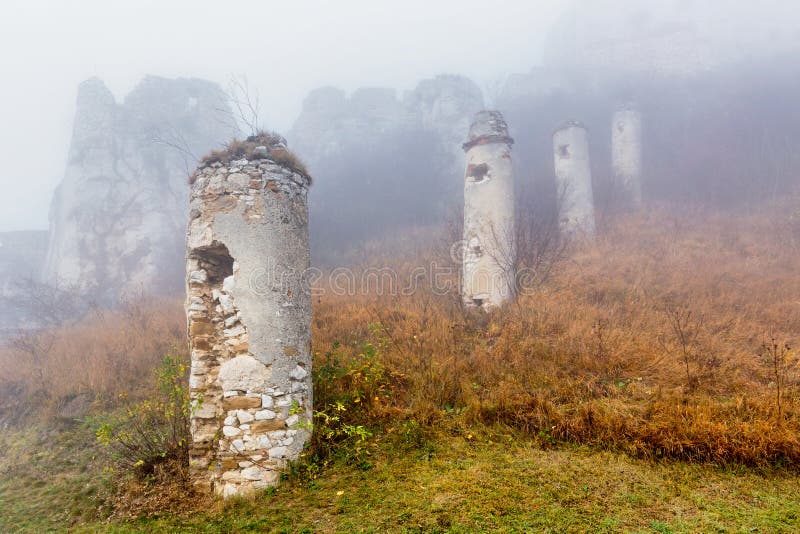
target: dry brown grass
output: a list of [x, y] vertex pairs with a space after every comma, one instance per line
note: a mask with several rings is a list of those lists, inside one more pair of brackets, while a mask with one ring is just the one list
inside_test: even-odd
[[763, 353], [763, 341], [773, 339], [793, 347], [800, 328], [800, 278], [796, 274], [800, 254], [790, 216], [771, 210], [748, 217], [653, 208], [643, 215], [622, 216], [606, 223], [607, 230], [594, 244], [575, 248], [544, 287], [488, 317], [464, 315], [449, 297], [436, 297], [422, 290], [407, 298], [371, 295], [318, 297], [314, 323], [314, 349], [323, 354], [337, 341], [354, 357], [365, 338], [381, 346], [381, 364], [405, 378], [389, 406], [375, 405], [372, 412], [437, 424], [446, 412], [460, 413], [472, 423], [502, 423], [524, 430], [544, 443], [566, 440], [620, 449], [636, 455], [727, 463], [800, 465], [800, 414], [797, 410], [798, 381], [794, 348], [787, 353], [783, 370], [783, 409], [778, 408], [775, 374]]
[[133, 477], [122, 478], [118, 481], [114, 491], [109, 493], [104, 503], [109, 512], [107, 520], [128, 520], [140, 517], [161, 514], [188, 515], [201, 509], [209, 509], [214, 503], [207, 492], [198, 491], [191, 483], [188, 473], [188, 466], [176, 460], [171, 460], [157, 466], [155, 472], [146, 480]]
[[180, 301], [175, 300], [143, 300], [130, 303], [115, 311], [94, 310], [77, 323], [22, 336], [0, 350], [0, 396], [2, 403], [0, 418], [13, 419], [33, 410], [48, 415], [79, 415], [86, 412], [90, 404], [102, 407], [113, 403], [121, 396], [136, 399], [149, 394], [154, 370], [166, 353], [186, 356], [185, 320]]
[[[644, 214], [618, 216], [603, 223], [604, 231], [594, 244], [575, 247], [539, 289], [491, 315], [463, 313], [454, 294], [436, 295], [425, 285], [410, 295], [315, 295], [314, 332], [315, 366], [332, 360], [325, 355], [333, 352], [340, 361], [357, 360], [366, 341], [377, 348], [376, 364], [392, 384], [381, 395], [363, 396], [359, 423], [385, 429], [410, 421], [435, 427], [455, 420], [458, 425], [505, 424], [524, 431], [545, 445], [569, 441], [626, 451], [634, 455], [739, 464], [800, 466], [800, 420], [796, 338], [800, 329], [799, 231], [788, 211], [769, 209], [749, 216], [652, 207]], [[184, 349], [184, 318], [178, 302], [140, 304], [138, 311], [104, 312], [69, 328], [55, 331], [55, 347], [37, 361], [18, 351], [0, 353], [0, 386], [22, 388], [11, 399], [27, 400], [43, 394], [51, 403], [84, 392], [104, 401], [143, 388], [164, 351]], [[441, 256], [415, 245], [406, 257], [374, 256], [363, 264], [395, 266], [403, 276]], [[782, 347], [789, 345], [778, 368], [765, 349], [773, 340]], [[354, 370], [341, 387], [362, 387]]]
[[[276, 163], [294, 171], [303, 176], [311, 183], [311, 177], [305, 165], [297, 155], [287, 149], [285, 139], [276, 133], [260, 131], [255, 135], [251, 136], [244, 140], [234, 139], [229, 142], [221, 149], [213, 151], [201, 159], [201, 165], [207, 165], [215, 163], [227, 164], [234, 160], [244, 158], [249, 160], [253, 159], [256, 147], [263, 146], [267, 148], [268, 153], [267, 157]], [[188, 180], [191, 185], [196, 179], [196, 174], [192, 174]]]

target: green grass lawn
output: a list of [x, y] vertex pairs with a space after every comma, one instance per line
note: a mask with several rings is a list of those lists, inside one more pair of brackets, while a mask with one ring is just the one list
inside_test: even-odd
[[36, 427], [23, 430], [0, 430], [0, 533], [15, 532], [43, 532], [66, 529], [82, 521], [95, 519], [101, 515], [99, 494], [106, 483], [107, 476], [103, 472], [99, 461], [95, 458], [94, 435], [86, 424], [68, 428], [52, 429]]
[[[333, 465], [314, 480], [292, 478], [252, 502], [231, 502], [183, 516], [168, 515], [111, 523], [98, 519], [104, 477], [100, 464], [92, 458], [91, 433], [83, 427], [46, 437], [40, 432], [4, 432], [0, 458], [0, 532], [64, 530], [88, 532], [618, 532], [796, 532], [800, 526], [800, 479], [791, 473], [724, 470], [716, 467], [670, 462], [658, 463], [636, 460], [620, 454], [567, 446], [545, 451], [525, 439], [496, 432], [468, 440], [464, 436], [440, 435], [421, 448], [405, 449], [384, 441], [371, 457], [372, 467], [366, 470], [348, 465]], [[12, 465], [27, 458], [27, 464]]]

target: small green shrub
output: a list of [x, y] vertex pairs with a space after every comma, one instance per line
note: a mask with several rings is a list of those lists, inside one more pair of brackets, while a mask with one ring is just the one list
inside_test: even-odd
[[125, 409], [123, 413], [111, 417], [100, 424], [95, 432], [97, 439], [107, 452], [112, 464], [111, 469], [133, 474], [140, 478], [145, 478], [153, 474], [157, 466], [168, 463], [176, 465], [188, 464], [189, 421], [191, 406], [187, 387], [185, 383], [186, 367], [179, 357], [166, 355], [156, 370], [156, 391], [152, 398], [136, 403]]
[[400, 444], [407, 449], [422, 449], [429, 446], [429, 440], [426, 429], [416, 420], [412, 419], [403, 422], [399, 429], [398, 433]]
[[374, 445], [372, 428], [383, 415], [383, 406], [390, 405], [390, 399], [400, 378], [387, 370], [381, 362], [378, 346], [368, 343], [361, 344], [356, 351], [345, 350], [339, 343], [335, 343], [331, 350], [316, 361], [313, 372], [316, 409], [314, 413], [312, 438], [306, 453], [305, 473], [315, 477], [321, 468], [336, 460], [343, 461], [364, 469], [371, 467], [369, 460], [370, 450]]

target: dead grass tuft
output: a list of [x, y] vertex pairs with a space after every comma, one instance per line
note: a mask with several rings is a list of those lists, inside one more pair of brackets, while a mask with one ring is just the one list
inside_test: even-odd
[[179, 516], [188, 515], [200, 509], [208, 509], [214, 506], [213, 500], [207, 492], [198, 492], [191, 483], [188, 474], [188, 466], [176, 460], [172, 460], [158, 465], [153, 473], [146, 479], [128, 477], [115, 484], [114, 491], [108, 494], [104, 503], [109, 512], [108, 520], [129, 520], [141, 517], [167, 513]]
[[[386, 415], [433, 426], [454, 412], [473, 424], [504, 424], [524, 431], [544, 444], [566, 441], [622, 450], [637, 456], [730, 464], [800, 466], [800, 415], [796, 403], [800, 384], [794, 348], [800, 327], [800, 279], [795, 275], [800, 253], [792, 231], [775, 212], [744, 217], [737, 213], [692, 214], [656, 207], [642, 215], [617, 215], [594, 244], [575, 247], [543, 286], [487, 317], [461, 313], [450, 296], [436, 296], [424, 288], [409, 296], [320, 296], [314, 319], [315, 358], [336, 344], [338, 351], [356, 359], [365, 340], [380, 347], [378, 364], [404, 379], [386, 406], [375, 406], [375, 423]], [[395, 265], [427, 265], [431, 257], [395, 260]]]
[[[228, 164], [232, 161], [240, 159], [253, 160], [256, 147], [263, 146], [267, 148], [268, 154], [266, 158], [278, 164], [290, 169], [306, 178], [311, 184], [311, 178], [304, 164], [297, 155], [286, 148], [286, 140], [281, 136], [273, 132], [259, 131], [256, 135], [250, 136], [246, 140], [233, 139], [221, 149], [213, 151], [201, 159], [200, 165], [204, 166], [216, 163]], [[196, 173], [190, 176], [190, 184], [196, 180]]]
[[[799, 242], [790, 215], [774, 208], [755, 214], [679, 212], [674, 208], [652, 207], [644, 214], [615, 216], [594, 243], [574, 247], [533, 291], [490, 315], [463, 313], [453, 294], [438, 294], [424, 283], [412, 294], [378, 294], [372, 285], [366, 294], [339, 296], [329, 290], [314, 299], [314, 362], [318, 409], [341, 400], [351, 407], [345, 423], [377, 433], [399, 428], [430, 430], [454, 420], [460, 425], [505, 425], [522, 431], [546, 447], [565, 441], [618, 450], [640, 457], [761, 466], [800, 466], [800, 376], [796, 349], [800, 327]], [[131, 310], [98, 313], [75, 326], [41, 333], [55, 340], [50, 351], [5, 350], [0, 356], [0, 391], [5, 411], [32, 402], [52, 406], [80, 394], [90, 395], [94, 402], [109, 403], [122, 392], [143, 396], [152, 370], [168, 349], [185, 346], [183, 314], [177, 302], [152, 302]], [[428, 265], [438, 257], [419, 246], [407, 257], [390, 258], [400, 280], [408, 280], [417, 265]], [[343, 434], [341, 439], [360, 440], [359, 435]]]
[[93, 410], [115, 405], [120, 399], [141, 400], [150, 394], [152, 373], [165, 354], [172, 353], [186, 359], [185, 318], [180, 302], [176, 300], [141, 300], [127, 304], [115, 311], [95, 309], [77, 323], [22, 335], [0, 350], [0, 420], [12, 422], [32, 411], [46, 417], [67, 418], [79, 417]]

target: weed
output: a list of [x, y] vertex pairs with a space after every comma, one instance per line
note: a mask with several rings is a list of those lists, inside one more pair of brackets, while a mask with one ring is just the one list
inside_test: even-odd
[[797, 365], [797, 357], [788, 343], [784, 342], [778, 342], [773, 334], [770, 338], [762, 343], [761, 352], [769, 371], [775, 391], [774, 401], [775, 405], [776, 421], [778, 425], [783, 425], [784, 421], [784, 398], [790, 371]]
[[[260, 131], [244, 140], [234, 139], [227, 143], [222, 149], [213, 151], [201, 159], [201, 165], [207, 165], [215, 163], [227, 164], [234, 160], [243, 159], [251, 160], [255, 158], [254, 154], [256, 147], [263, 146], [267, 149], [266, 158], [271, 160], [278, 164], [294, 171], [306, 178], [310, 184], [311, 178], [304, 164], [298, 156], [286, 148], [286, 142], [284, 138], [273, 132]], [[197, 174], [192, 174], [189, 180], [191, 185], [196, 180]]]
[[186, 369], [180, 358], [169, 355], [164, 357], [156, 373], [156, 395], [151, 399], [138, 402], [125, 409], [123, 414], [102, 423], [96, 430], [97, 441], [107, 448], [113, 469], [133, 474], [142, 479], [153, 475], [160, 464], [173, 463], [177, 465], [188, 464], [189, 419], [191, 408], [187, 387], [184, 383]]

